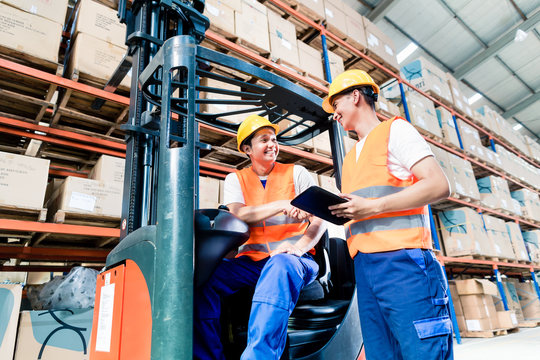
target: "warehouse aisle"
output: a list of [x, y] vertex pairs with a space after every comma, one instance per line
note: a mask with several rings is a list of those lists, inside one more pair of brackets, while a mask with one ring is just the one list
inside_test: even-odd
[[517, 333], [491, 338], [463, 338], [462, 344], [458, 345], [454, 342], [455, 356], [455, 360], [471, 360], [488, 359], [497, 360], [501, 359], [538, 360], [540, 352], [540, 327], [534, 328], [523, 328]]

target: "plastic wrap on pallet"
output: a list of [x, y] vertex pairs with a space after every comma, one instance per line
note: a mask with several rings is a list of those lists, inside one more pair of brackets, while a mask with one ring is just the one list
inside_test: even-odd
[[516, 260], [516, 256], [514, 252], [513, 248], [504, 220], [487, 215], [482, 215], [484, 222], [485, 228], [488, 236], [488, 240], [492, 243], [498, 258], [503, 259]]
[[513, 250], [517, 260], [522, 261], [530, 261], [523, 237], [522, 235], [520, 226], [515, 222], [506, 222], [506, 226], [508, 234], [510, 238]]
[[530, 231], [522, 232], [522, 234], [529, 256], [530, 260], [536, 264], [540, 264], [540, 230], [534, 230]]
[[540, 322], [540, 300], [536, 292], [534, 284], [532, 281], [525, 281], [527, 282], [519, 283], [515, 284], [516, 289], [519, 299], [524, 317], [526, 321], [533, 321]]
[[450, 144], [456, 147], [456, 148], [460, 148], [460, 144], [455, 125], [452, 115], [449, 111], [444, 108], [439, 106], [435, 108], [439, 125], [441, 129], [443, 140], [446, 144]]

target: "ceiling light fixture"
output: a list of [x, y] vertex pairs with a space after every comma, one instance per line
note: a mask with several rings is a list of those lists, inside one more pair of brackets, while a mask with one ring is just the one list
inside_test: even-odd
[[410, 56], [412, 53], [418, 49], [418, 45], [414, 44], [416, 43], [411, 42], [397, 55], [397, 59], [398, 63], [400, 63]]
[[470, 105], [471, 105], [477, 101], [482, 98], [482, 95], [478, 93], [476, 93], [468, 99], [469, 106]]

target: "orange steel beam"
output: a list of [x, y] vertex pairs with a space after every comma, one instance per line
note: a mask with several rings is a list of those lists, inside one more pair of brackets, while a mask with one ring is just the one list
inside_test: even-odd
[[39, 135], [32, 132], [28, 132], [14, 129], [8, 127], [0, 126], [0, 132], [2, 132], [18, 136], [30, 138], [47, 142], [81, 149], [113, 156], [125, 158], [125, 152], [120, 152], [112, 150], [104, 149], [99, 147], [81, 144], [77, 142], [59, 139], [48, 136]]
[[26, 66], [10, 61], [4, 59], [0, 59], [0, 68], [29, 77], [60, 86], [61, 87], [92, 95], [96, 97], [111, 101], [128, 106], [130, 101], [128, 97], [123, 96], [112, 93], [84, 84], [52, 74]]
[[22, 128], [29, 130], [39, 131], [52, 136], [62, 137], [68, 139], [89, 143], [119, 150], [126, 150], [126, 146], [124, 143], [107, 140], [85, 135], [75, 133], [70, 131], [62, 130], [18, 120], [6, 117], [0, 116], [0, 124]]
[[200, 169], [199, 173], [203, 175], [208, 175], [218, 177], [223, 179], [227, 176], [225, 174], [221, 173], [219, 173], [211, 171]]
[[51, 233], [62, 234], [79, 235], [83, 234], [88, 236], [105, 237], [120, 237], [120, 229], [103, 227], [90, 226], [72, 225], [68, 224], [48, 223], [7, 219], [0, 219], [0, 230], [22, 231], [29, 232]]
[[470, 259], [466, 259], [444, 256], [437, 256], [444, 264], [451, 263], [456, 263], [476, 265], [487, 265], [492, 266], [510, 268], [521, 268], [529, 270], [533, 269], [536, 270], [540, 270], [540, 266], [536, 265], [524, 264], [520, 264], [499, 262], [488, 260]]
[[65, 177], [71, 176], [74, 177], [87, 178], [89, 174], [85, 173], [82, 173], [73, 171], [57, 169], [50, 167], [49, 170], [49, 174], [51, 175]]
[[0, 246], [0, 258], [14, 258], [24, 260], [38, 260], [61, 261], [101, 262], [105, 262], [107, 256], [110, 250], [86, 249], [51, 248], [39, 247], [7, 246]]
[[320, 83], [305, 77], [292, 70], [280, 65], [253, 52], [218, 35], [209, 30], [206, 33], [206, 37], [211, 40], [250, 59], [254, 60], [261, 65], [265, 65], [277, 71], [323, 92], [327, 93], [328, 89]]
[[215, 170], [227, 173], [227, 174], [232, 172], [236, 170], [234, 167], [218, 165], [219, 164], [210, 163], [203, 160], [200, 160], [200, 167], [208, 169]]

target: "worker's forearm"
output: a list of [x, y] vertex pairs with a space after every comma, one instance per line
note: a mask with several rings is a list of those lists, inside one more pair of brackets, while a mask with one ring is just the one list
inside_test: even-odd
[[449, 196], [449, 189], [446, 179], [440, 179], [443, 181], [433, 181], [433, 179], [427, 179], [425, 180], [421, 180], [409, 187], [399, 192], [383, 197], [379, 199], [379, 212], [382, 213], [407, 210], [420, 207], [437, 201], [445, 198]]
[[312, 217], [311, 222], [309, 226], [304, 234], [304, 236], [295, 243], [295, 247], [299, 249], [304, 253], [310, 250], [316, 245], [327, 228], [326, 222], [320, 219], [321, 218]]
[[242, 220], [250, 225], [255, 224], [278, 214], [284, 211], [285, 207], [283, 206], [286, 205], [285, 201], [280, 200], [258, 206], [244, 206], [232, 212]]

